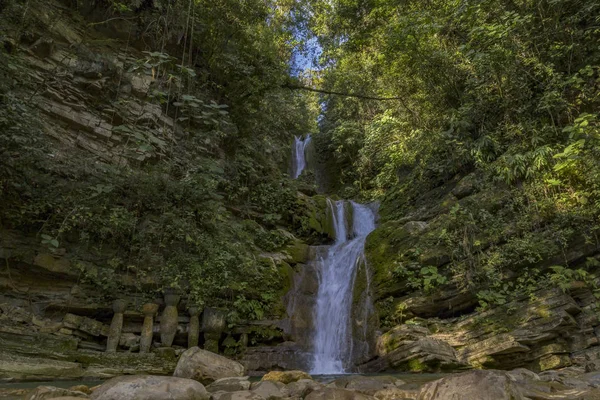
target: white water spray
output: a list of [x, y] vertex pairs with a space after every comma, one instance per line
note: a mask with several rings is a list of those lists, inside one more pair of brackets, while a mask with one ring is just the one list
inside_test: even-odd
[[306, 167], [306, 163], [305, 152], [307, 147], [311, 140], [311, 136], [307, 135], [304, 139], [296, 135], [293, 150], [293, 165], [292, 178], [296, 179], [300, 176], [302, 172]]
[[346, 202], [328, 200], [328, 206], [332, 214], [336, 240], [334, 245], [330, 248], [326, 257], [320, 263], [320, 268], [318, 272], [319, 286], [315, 308], [315, 328], [313, 342], [314, 357], [311, 373], [316, 374], [338, 374], [346, 372], [351, 362], [352, 344], [352, 337], [350, 323], [352, 304], [353, 287], [358, 265], [364, 261], [364, 246], [366, 238], [375, 228], [375, 212], [367, 206], [351, 202], [353, 214], [352, 229], [352, 238], [348, 239], [345, 217], [345, 210]]

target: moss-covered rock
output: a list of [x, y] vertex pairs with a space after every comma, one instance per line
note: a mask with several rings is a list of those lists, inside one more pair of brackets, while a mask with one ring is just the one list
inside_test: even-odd
[[372, 288], [370, 286], [370, 272], [367, 264], [361, 261], [355, 275], [352, 296], [351, 322], [352, 332], [352, 359], [357, 363], [361, 363], [366, 361], [371, 358], [374, 353], [374, 347], [376, 340], [376, 332], [379, 327], [379, 318], [373, 306]]
[[263, 376], [261, 380], [264, 381], [271, 381], [280, 382], [286, 384], [293, 383], [291, 382], [296, 382], [302, 379], [313, 379], [308, 373], [302, 371], [296, 370], [292, 371], [272, 371]]
[[292, 264], [303, 263], [307, 263], [309, 256], [309, 245], [302, 241], [297, 239], [284, 248], [284, 252], [288, 255], [286, 261]]
[[383, 298], [401, 293], [405, 287], [405, 283], [395, 279], [394, 274], [398, 259], [404, 254], [408, 252], [417, 242], [416, 237], [412, 236], [409, 231], [404, 228], [405, 222], [391, 221], [381, 225], [368, 236], [365, 247], [365, 252], [368, 264], [373, 273], [373, 280], [376, 298]]
[[571, 361], [568, 354], [552, 354], [540, 358], [537, 365], [540, 371], [544, 371], [561, 368], [567, 367], [571, 365]]
[[333, 224], [333, 218], [329, 210], [327, 202], [327, 197], [323, 195], [307, 196], [301, 193], [298, 193], [298, 202], [301, 210], [304, 210], [304, 214], [301, 218], [301, 222], [304, 228], [309, 234], [328, 237], [331, 239], [335, 239], [335, 232]]

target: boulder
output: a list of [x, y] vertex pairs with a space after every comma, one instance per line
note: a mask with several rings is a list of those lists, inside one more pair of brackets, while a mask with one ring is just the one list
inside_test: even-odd
[[242, 377], [246, 369], [239, 363], [214, 353], [203, 350], [197, 347], [192, 347], [183, 353], [180, 358], [175, 370], [174, 375], [176, 377], [194, 379], [204, 384], [208, 384], [222, 378], [233, 377]]
[[253, 383], [251, 387], [252, 392], [261, 396], [266, 400], [280, 400], [284, 398], [288, 397], [289, 392], [286, 387], [286, 385], [280, 382], [276, 381], [271, 381], [267, 380]]
[[222, 378], [215, 381], [207, 386], [206, 388], [208, 392], [212, 393], [220, 391], [229, 392], [241, 391], [250, 389], [250, 381], [248, 380], [249, 376], [243, 377], [232, 377]]
[[397, 326], [380, 336], [377, 341], [376, 348], [377, 355], [384, 356], [408, 341], [415, 341], [427, 336], [430, 334], [429, 329], [423, 326], [402, 324]]
[[338, 388], [334, 388], [329, 387], [314, 391], [304, 398], [307, 400], [373, 400], [376, 398], [364, 394], [349, 390]]
[[63, 396], [61, 397], [53, 397], [52, 400], [80, 400], [81, 398], [82, 397], [67, 396]]
[[211, 396], [211, 400], [266, 400], [258, 394], [251, 391], [245, 390], [246, 391], [226, 392], [221, 392], [215, 393]]
[[311, 379], [300, 379], [300, 380], [288, 384], [287, 389], [290, 397], [298, 397], [303, 398], [313, 391], [321, 389], [325, 386], [324, 385]]
[[469, 196], [475, 192], [477, 188], [478, 182], [475, 173], [471, 173], [462, 178], [456, 185], [451, 192], [457, 199], [461, 199], [465, 197]]
[[111, 379], [103, 384], [92, 393], [91, 399], [96, 400], [209, 400], [209, 395], [204, 386], [195, 380], [175, 377], [145, 375], [147, 376], [123, 376]]
[[505, 372], [490, 370], [478, 370], [450, 376], [425, 384], [420, 391], [417, 400], [471, 400], [475, 399], [480, 400], [525, 400], [520, 390], [517, 385]]
[[414, 400], [418, 398], [419, 392], [414, 390], [407, 390], [396, 388], [387, 388], [389, 389], [378, 390], [373, 396], [378, 400]]
[[302, 379], [313, 379], [308, 373], [302, 371], [296, 370], [291, 371], [272, 371], [266, 374], [262, 377], [262, 381], [275, 381], [280, 382], [286, 384], [298, 381]]
[[88, 386], [84, 385], [77, 385], [69, 388], [69, 390], [75, 391], [82, 392], [89, 395], [89, 394], [93, 393], [92, 392]]
[[26, 400], [38, 400], [53, 399], [63, 397], [84, 398], [88, 397], [86, 393], [79, 391], [72, 390], [50, 386], [41, 386], [36, 388], [27, 394], [24, 398]]

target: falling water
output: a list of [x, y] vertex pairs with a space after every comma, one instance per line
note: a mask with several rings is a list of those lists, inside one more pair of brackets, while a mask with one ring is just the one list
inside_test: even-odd
[[307, 147], [311, 140], [311, 136], [307, 135], [304, 139], [296, 135], [293, 150], [293, 165], [292, 178], [297, 179], [305, 168], [306, 166], [305, 152]]
[[351, 361], [352, 337], [350, 325], [350, 319], [352, 304], [352, 291], [357, 268], [360, 263], [364, 261], [364, 246], [367, 235], [375, 229], [375, 212], [367, 206], [351, 202], [353, 214], [352, 229], [352, 237], [348, 239], [345, 217], [345, 211], [346, 201], [328, 201], [328, 206], [332, 214], [336, 240], [334, 245], [330, 248], [326, 257], [319, 263], [321, 267], [318, 272], [319, 286], [315, 308], [315, 329], [313, 341], [313, 349], [314, 355], [311, 373], [318, 374], [340, 374], [346, 371]]

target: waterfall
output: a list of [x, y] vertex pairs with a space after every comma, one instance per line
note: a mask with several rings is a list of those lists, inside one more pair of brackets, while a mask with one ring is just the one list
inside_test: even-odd
[[307, 135], [304, 139], [302, 137], [296, 136], [292, 153], [293, 160], [292, 173], [292, 178], [297, 179], [306, 167], [306, 163], [305, 152], [307, 147], [311, 140], [311, 136]]
[[351, 316], [352, 308], [353, 287], [358, 265], [364, 261], [364, 246], [366, 238], [375, 228], [375, 212], [366, 205], [351, 202], [353, 214], [352, 223], [352, 234], [349, 239], [347, 232], [345, 213], [346, 201], [328, 201], [328, 206], [331, 213], [335, 232], [335, 244], [329, 248], [327, 255], [319, 264], [318, 276], [319, 284], [314, 313], [313, 362], [311, 373], [316, 374], [338, 374], [346, 372], [351, 362], [352, 346]]

